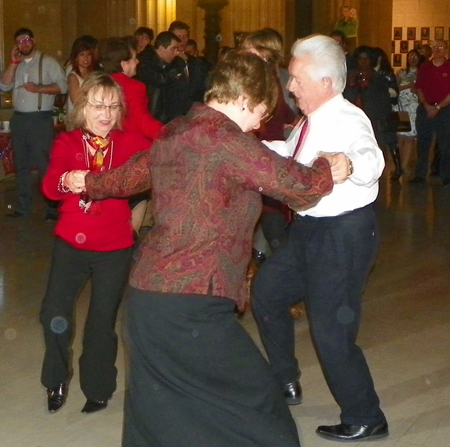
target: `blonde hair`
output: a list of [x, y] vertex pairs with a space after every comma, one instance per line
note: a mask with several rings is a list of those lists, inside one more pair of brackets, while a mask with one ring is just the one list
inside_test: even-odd
[[74, 108], [69, 118], [73, 128], [83, 128], [86, 124], [84, 110], [88, 102], [89, 93], [92, 92], [93, 95], [100, 91], [102, 92], [102, 98], [117, 95], [120, 106], [116, 122], [114, 127], [121, 129], [122, 127], [122, 120], [125, 114], [125, 105], [121, 87], [117, 84], [111, 76], [103, 72], [97, 71], [88, 76], [80, 87], [79, 94], [74, 104]]
[[228, 103], [237, 100], [241, 94], [248, 100], [248, 106], [251, 111], [259, 104], [263, 104], [270, 114], [275, 107], [278, 96], [278, 90], [276, 81], [272, 70], [259, 56], [245, 51], [230, 50], [224, 57], [215, 67], [210, 74], [210, 85], [205, 94], [205, 102], [207, 103], [214, 100], [220, 103]]

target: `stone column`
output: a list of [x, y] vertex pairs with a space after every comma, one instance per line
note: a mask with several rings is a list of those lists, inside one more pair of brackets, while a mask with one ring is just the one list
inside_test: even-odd
[[199, 0], [197, 4], [199, 7], [205, 10], [205, 26], [204, 30], [205, 46], [205, 56], [210, 63], [215, 64], [217, 61], [217, 56], [220, 45], [220, 42], [216, 39], [220, 32], [220, 15], [219, 13], [221, 9], [228, 5], [228, 0]]

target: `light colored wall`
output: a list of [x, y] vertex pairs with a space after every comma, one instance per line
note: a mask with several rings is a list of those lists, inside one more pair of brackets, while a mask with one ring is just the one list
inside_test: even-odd
[[16, 30], [22, 27], [30, 28], [34, 33], [39, 48], [43, 51], [50, 54], [55, 57], [61, 62], [65, 61], [66, 53], [63, 37], [63, 23], [66, 23], [63, 13], [63, 0], [44, 0], [40, 1], [28, 0], [3, 0], [3, 25], [4, 47], [4, 56], [5, 64], [9, 63], [10, 59], [11, 50], [14, 44], [13, 36]]
[[[435, 27], [444, 27], [444, 40], [449, 40], [450, 16], [450, 0], [393, 0], [393, 27], [401, 27], [403, 32], [403, 40], [407, 40], [407, 27], [416, 28], [416, 40], [420, 40], [421, 27], [430, 27], [430, 40], [435, 39]], [[400, 41], [395, 41], [395, 53], [400, 54]], [[408, 49], [411, 50], [414, 45], [414, 41], [408, 40]], [[402, 65], [406, 66], [406, 54], [402, 54]], [[392, 40], [395, 32], [392, 28]], [[424, 39], [423, 43], [427, 43]]]

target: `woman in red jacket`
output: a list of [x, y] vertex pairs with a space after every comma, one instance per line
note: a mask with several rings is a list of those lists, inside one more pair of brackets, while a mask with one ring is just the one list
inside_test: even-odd
[[[123, 124], [123, 129], [134, 131], [142, 134], [152, 142], [163, 126], [164, 125], [151, 116], [148, 110], [148, 98], [145, 84], [133, 78], [136, 74], [136, 68], [138, 64], [136, 44], [135, 39], [128, 38], [110, 37], [103, 44], [100, 50], [100, 58], [103, 69], [112, 76], [115, 81], [121, 86], [123, 92], [126, 109], [126, 113], [124, 117]], [[143, 222], [147, 208], [148, 193], [143, 193], [133, 197], [130, 201], [130, 205], [132, 209], [132, 225], [135, 233], [135, 237], [138, 237], [140, 228]]]
[[73, 316], [75, 300], [87, 279], [91, 277], [92, 289], [89, 309], [84, 330], [83, 353], [80, 359], [80, 384], [87, 401], [81, 412], [90, 413], [105, 408], [116, 387], [116, 371], [117, 336], [115, 332], [116, 316], [128, 275], [133, 239], [128, 201], [116, 199], [92, 200], [86, 195], [74, 194], [72, 170], [81, 169], [104, 171], [120, 166], [135, 153], [148, 148], [150, 144], [147, 139], [136, 133], [120, 130], [123, 111], [122, 90], [108, 74], [94, 71], [83, 83], [73, 113], [74, 130], [60, 135], [52, 148], [50, 164], [43, 182], [43, 192], [50, 199], [60, 201], [60, 216], [56, 227], [51, 269], [46, 293], [42, 305], [40, 319], [43, 326], [46, 348], [41, 377], [42, 384], [47, 388], [49, 412], [56, 412], [65, 404], [71, 374], [71, 344], [73, 333]]

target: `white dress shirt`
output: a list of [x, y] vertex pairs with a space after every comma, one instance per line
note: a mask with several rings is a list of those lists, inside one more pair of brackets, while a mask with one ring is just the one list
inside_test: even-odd
[[[384, 157], [376, 141], [370, 121], [363, 111], [344, 99], [343, 95], [339, 94], [308, 115], [308, 122], [309, 128], [304, 138], [296, 158], [301, 164], [310, 165], [317, 158], [319, 152], [326, 152], [333, 153], [344, 152], [351, 160], [355, 171], [347, 180], [340, 184], [335, 184], [332, 192], [323, 198], [314, 206], [303, 211], [299, 211], [299, 215], [306, 215], [316, 217], [327, 217], [334, 216], [363, 207], [371, 203], [376, 199], [378, 192], [378, 181], [383, 171], [385, 164]], [[292, 156], [301, 132], [301, 127], [294, 129], [286, 142], [278, 141], [264, 142], [266, 146], [285, 157]]]

